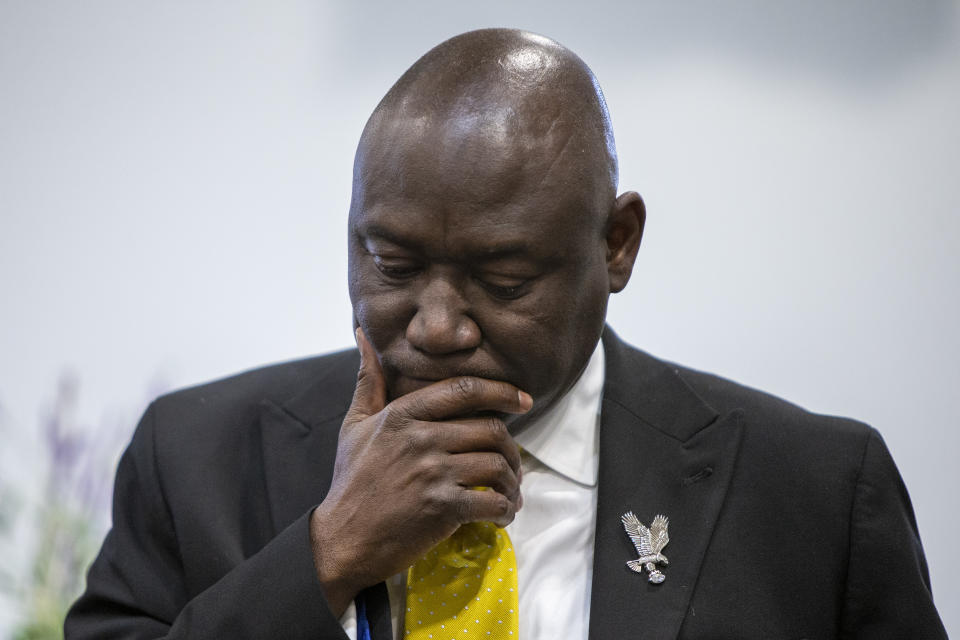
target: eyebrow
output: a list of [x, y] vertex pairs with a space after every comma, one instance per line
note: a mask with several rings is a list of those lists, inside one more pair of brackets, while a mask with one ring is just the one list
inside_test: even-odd
[[[520, 256], [533, 256], [529, 243], [521, 240], [504, 243], [496, 246], [480, 248], [479, 250], [467, 252], [467, 256], [471, 258], [486, 261], [493, 261]], [[357, 230], [357, 234], [362, 237], [384, 240], [400, 247], [416, 250], [421, 250], [420, 243], [415, 243], [385, 227], [378, 225], [371, 225], [362, 231]]]

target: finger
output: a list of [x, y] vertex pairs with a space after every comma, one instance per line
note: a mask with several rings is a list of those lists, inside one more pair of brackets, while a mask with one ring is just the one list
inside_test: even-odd
[[518, 476], [501, 455], [493, 452], [471, 452], [451, 456], [450, 461], [454, 476], [462, 487], [469, 489], [486, 487], [504, 496], [516, 506], [520, 492], [520, 488]]
[[491, 451], [503, 456], [512, 470], [519, 476], [521, 472], [521, 459], [519, 447], [510, 434], [503, 420], [494, 416], [477, 418], [463, 419], [432, 424], [437, 425], [434, 438], [437, 446], [450, 453], [463, 453], [475, 451]]
[[505, 527], [513, 521], [517, 510], [516, 504], [497, 491], [487, 491], [472, 489], [463, 489], [458, 496], [458, 515], [461, 523], [476, 522], [492, 522], [501, 528]]
[[498, 411], [517, 414], [524, 414], [534, 405], [531, 396], [506, 382], [476, 377], [464, 376], [439, 381], [429, 386], [410, 393], [394, 401], [393, 405], [409, 418], [431, 421], [462, 416], [481, 411]]
[[348, 415], [357, 419], [361, 419], [379, 412], [384, 408], [386, 401], [386, 385], [382, 370], [376, 353], [364, 334], [362, 328], [357, 327], [355, 334], [361, 359], [355, 391]]

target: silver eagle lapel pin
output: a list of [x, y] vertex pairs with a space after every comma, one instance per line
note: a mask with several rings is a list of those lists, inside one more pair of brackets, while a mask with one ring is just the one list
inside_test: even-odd
[[629, 511], [621, 517], [626, 532], [632, 541], [640, 557], [635, 560], [631, 560], [626, 563], [629, 568], [638, 573], [642, 574], [645, 567], [648, 572], [648, 582], [655, 584], [661, 584], [665, 579], [664, 573], [657, 568], [658, 564], [667, 565], [669, 560], [660, 552], [669, 543], [668, 528], [668, 518], [660, 514], [656, 515], [649, 528], [641, 523], [633, 512]]

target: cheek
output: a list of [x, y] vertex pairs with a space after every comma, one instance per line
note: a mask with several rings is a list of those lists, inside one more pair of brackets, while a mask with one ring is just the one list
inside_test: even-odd
[[605, 272], [592, 268], [564, 278], [562, 292], [552, 295], [538, 304], [537, 327], [530, 331], [530, 343], [538, 348], [538, 353], [530, 353], [530, 359], [539, 363], [543, 369], [536, 374], [542, 382], [562, 386], [572, 382], [591, 355], [601, 335], [605, 319], [608, 294]]
[[481, 320], [486, 346], [506, 365], [512, 379], [537, 398], [549, 397], [561, 387], [569, 383], [592, 352], [602, 328], [604, 297], [591, 294], [581, 301], [566, 295], [557, 301], [542, 295], [526, 304], [484, 315]]
[[605, 316], [607, 303], [610, 293], [610, 281], [605, 258], [605, 244], [599, 246], [597, 251], [593, 252], [588, 262], [579, 272], [580, 280], [571, 297], [570, 304], [571, 310], [575, 311], [582, 323], [596, 323], [599, 316], [602, 327], [602, 321]]
[[[556, 338], [567, 341], [590, 341], [590, 327], [602, 327], [609, 292], [605, 269], [603, 263], [593, 261], [568, 270], [558, 276], [545, 290], [540, 300], [535, 301], [534, 308], [541, 324], [548, 326]], [[588, 336], [582, 333], [587, 330]]]
[[375, 278], [361, 278], [350, 281], [350, 295], [355, 319], [377, 351], [381, 354], [394, 342], [405, 334], [407, 324], [413, 313], [414, 308], [408, 295], [401, 290], [384, 288], [378, 285]]

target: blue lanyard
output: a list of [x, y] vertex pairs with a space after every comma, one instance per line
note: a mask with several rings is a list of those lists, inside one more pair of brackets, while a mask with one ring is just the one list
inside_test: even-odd
[[359, 597], [355, 600], [357, 616], [357, 640], [372, 640], [370, 630], [369, 624], [366, 612], [365, 601], [363, 597]]

